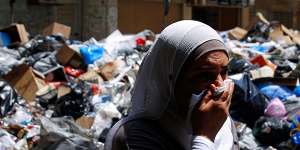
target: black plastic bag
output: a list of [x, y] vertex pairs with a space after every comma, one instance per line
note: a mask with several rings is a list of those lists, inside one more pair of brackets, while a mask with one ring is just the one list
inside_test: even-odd
[[68, 85], [71, 89], [71, 92], [66, 95], [63, 96], [58, 99], [57, 100], [54, 105], [55, 105], [55, 111], [54, 116], [71, 116], [75, 119], [79, 118], [81, 116], [86, 113], [91, 111], [93, 109], [90, 103], [90, 99], [92, 98], [92, 92], [91, 87], [87, 84], [81, 81], [75, 81], [74, 79], [70, 78], [68, 84]]
[[249, 75], [244, 73], [240, 79], [233, 79], [235, 86], [231, 102], [230, 110], [230, 114], [233, 119], [247, 124], [248, 126], [252, 128], [256, 120], [260, 118], [260, 117], [264, 115], [264, 111], [267, 106], [269, 101], [267, 97], [261, 93], [259, 91], [252, 81], [250, 79]]
[[248, 71], [258, 68], [258, 66], [251, 64], [252, 63], [245, 59], [232, 58], [234, 59], [231, 59], [228, 65], [229, 65], [229, 70], [228, 74], [230, 75], [235, 74], [246, 72], [250, 72]]
[[244, 41], [252, 43], [255, 42], [264, 42], [268, 40], [270, 31], [270, 27], [269, 25], [264, 23], [260, 21], [258, 21], [255, 25], [251, 27], [251, 28], [244, 37], [241, 41]]
[[25, 44], [25, 47], [27, 50], [26, 56], [29, 56], [37, 53], [44, 52], [52, 52], [57, 50], [61, 48], [65, 42], [65, 39], [61, 36], [57, 35], [47, 36], [36, 35], [35, 37]]
[[289, 140], [290, 137], [289, 134], [290, 131], [289, 124], [286, 120], [280, 118], [270, 117], [261, 117], [255, 124], [255, 125], [252, 131], [253, 131], [253, 134], [260, 143], [267, 145], [271, 145], [275, 147], [279, 146], [280, 143], [285, 141]]
[[86, 108], [88, 104], [82, 93], [74, 92], [76, 91], [70, 91], [72, 92], [68, 94], [63, 96], [58, 99], [55, 105], [55, 112], [54, 116], [60, 117], [61, 116], [71, 116], [75, 119], [79, 118], [81, 116], [86, 112]]

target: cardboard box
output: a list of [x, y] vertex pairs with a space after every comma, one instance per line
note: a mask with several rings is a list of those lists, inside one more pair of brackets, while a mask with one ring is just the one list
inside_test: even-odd
[[71, 27], [55, 22], [51, 24], [45, 28], [44, 27], [43, 34], [44, 36], [58, 34], [62, 34], [65, 38], [69, 39], [71, 32]]
[[93, 124], [94, 120], [94, 117], [91, 117], [83, 116], [79, 118], [78, 118], [75, 122], [82, 127], [88, 129], [90, 129]]
[[28, 34], [26, 30], [24, 25], [22, 24], [14, 24], [16, 25], [12, 25], [2, 29], [0, 29], [0, 32], [5, 33], [10, 37], [11, 44], [23, 44], [29, 41], [28, 36]]
[[33, 71], [35, 74], [36, 75], [42, 79], [49, 82], [66, 82], [67, 80], [63, 67], [59, 66], [52, 68], [45, 72], [40, 72], [36, 70], [33, 70]]
[[24, 64], [17, 67], [16, 67], [6, 75], [3, 77], [11, 86], [15, 88], [18, 94], [20, 95], [28, 102], [34, 101], [36, 96], [36, 92], [40, 89], [45, 86], [45, 82], [34, 75], [33, 70], [32, 68]]
[[57, 52], [56, 57], [60, 64], [65, 65], [69, 65], [75, 68], [79, 68], [83, 63], [83, 59], [80, 54], [73, 49], [67, 45], [65, 45]]

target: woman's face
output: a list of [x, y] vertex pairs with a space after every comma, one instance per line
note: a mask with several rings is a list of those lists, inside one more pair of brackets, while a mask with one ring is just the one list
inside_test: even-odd
[[195, 93], [196, 94], [200, 93], [202, 90], [207, 89], [209, 88], [211, 84], [219, 85], [217, 84], [221, 82], [223, 82], [229, 76], [227, 75], [228, 69], [228, 63], [229, 61], [227, 56], [225, 52], [221, 50], [219, 51], [215, 51], [209, 52], [196, 60], [192, 60], [185, 64], [181, 70], [180, 74], [177, 80], [175, 87], [175, 98], [180, 100], [178, 101], [182, 101], [182, 99], [186, 99], [190, 98], [191, 94]]

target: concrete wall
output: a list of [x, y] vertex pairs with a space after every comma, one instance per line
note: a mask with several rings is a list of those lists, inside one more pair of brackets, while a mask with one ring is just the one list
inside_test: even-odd
[[105, 37], [118, 28], [117, 27], [118, 19], [117, 21], [118, 15], [117, 4], [117, 0], [84, 0], [84, 13], [83, 26], [84, 24], [83, 31], [84, 39], [86, 39], [90, 37], [95, 37], [96, 39], [100, 39]]
[[[70, 3], [61, 5], [28, 5], [26, 0], [16, 0], [15, 7], [14, 16], [13, 22], [17, 22], [25, 24], [27, 30], [31, 35], [35, 35], [41, 33], [42, 29], [49, 24], [55, 21], [72, 27], [72, 33], [71, 37], [74, 39], [85, 40], [94, 37], [99, 40], [105, 37], [117, 28], [117, 0], [74, 0]], [[0, 0], [0, 28], [7, 26], [12, 23], [10, 9], [9, 4], [9, 0]]]
[[174, 0], [171, 1], [170, 6], [169, 13], [164, 22], [163, 9], [163, 4], [162, 0], [119, 0], [118, 3], [118, 26], [119, 30], [123, 33], [136, 33], [141, 31], [145, 29], [149, 29], [156, 33], [160, 33], [163, 28], [165, 23], [165, 26], [177, 21], [184, 19], [183, 12], [184, 5], [183, 5], [182, 1]]

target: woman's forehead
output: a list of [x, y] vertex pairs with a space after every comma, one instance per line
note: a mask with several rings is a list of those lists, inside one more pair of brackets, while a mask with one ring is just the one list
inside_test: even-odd
[[198, 62], [195, 64], [202, 65], [210, 65], [208, 64], [215, 65], [227, 65], [229, 60], [228, 61], [228, 57], [227, 55], [224, 51], [220, 50], [221, 51], [212, 51], [202, 56], [194, 62]]

